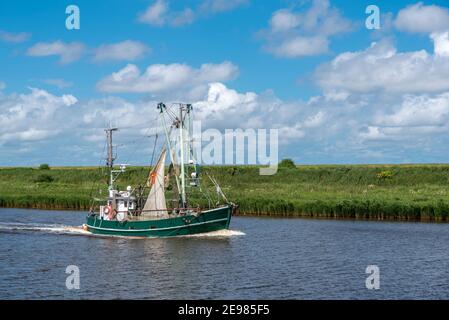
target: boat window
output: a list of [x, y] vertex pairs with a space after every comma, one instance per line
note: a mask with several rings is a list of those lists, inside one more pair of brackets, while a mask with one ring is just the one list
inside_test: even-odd
[[128, 206], [128, 202], [126, 201], [124, 201], [124, 206], [127, 207]]

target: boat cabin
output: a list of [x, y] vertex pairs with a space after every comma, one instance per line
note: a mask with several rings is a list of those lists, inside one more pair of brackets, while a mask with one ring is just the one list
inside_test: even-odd
[[[137, 206], [137, 202], [136, 198], [132, 194], [132, 189], [129, 185], [126, 191], [109, 190], [109, 195], [107, 205], [100, 207], [100, 218], [107, 220], [114, 220], [116, 216], [120, 220], [126, 219], [129, 212], [133, 213]], [[109, 210], [117, 211], [111, 215]]]

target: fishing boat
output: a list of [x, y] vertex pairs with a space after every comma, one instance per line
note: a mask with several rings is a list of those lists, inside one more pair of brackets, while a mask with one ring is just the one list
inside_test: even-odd
[[[116, 186], [117, 179], [128, 169], [126, 165], [115, 166], [116, 155], [113, 149], [112, 134], [119, 129], [110, 127], [106, 130], [107, 142], [107, 150], [106, 167], [109, 173], [108, 196], [104, 201], [90, 210], [84, 229], [95, 234], [140, 237], [169, 237], [211, 232], [229, 228], [232, 215], [237, 208], [236, 204], [229, 202], [215, 178], [207, 172], [202, 172], [201, 166], [197, 163], [193, 146], [192, 129], [192, 119], [193, 107], [189, 104], [173, 104], [169, 108], [163, 103], [159, 103], [157, 107], [163, 129], [165, 140], [161, 147], [157, 162], [151, 169], [144, 184], [136, 187], [127, 186], [126, 191], [120, 191]], [[203, 186], [205, 179], [214, 191], [213, 197]], [[169, 167], [165, 165], [167, 157], [170, 161]], [[198, 194], [202, 195], [202, 206], [200, 203]], [[191, 198], [190, 194], [197, 194], [196, 198]], [[171, 200], [167, 201], [166, 196], [171, 196]]]

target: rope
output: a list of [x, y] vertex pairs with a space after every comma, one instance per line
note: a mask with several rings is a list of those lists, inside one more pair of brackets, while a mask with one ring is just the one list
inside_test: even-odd
[[[89, 198], [91, 198], [90, 206], [92, 209], [95, 202], [92, 198], [93, 198], [93, 191], [96, 185], [98, 185], [98, 182], [93, 182], [91, 188], [89, 196]], [[103, 161], [103, 157], [105, 154], [106, 146], [106, 142], [105, 140], [103, 147], [103, 151], [102, 151], [100, 160], [98, 165], [98, 169], [102, 172], [101, 163]]]

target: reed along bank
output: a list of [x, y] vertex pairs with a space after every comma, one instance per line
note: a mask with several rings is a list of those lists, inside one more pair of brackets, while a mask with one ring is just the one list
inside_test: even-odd
[[[427, 165], [302, 165], [289, 168], [281, 167], [275, 175], [269, 176], [259, 175], [259, 166], [211, 166], [203, 168], [220, 182], [222, 189], [230, 201], [239, 204], [238, 215], [274, 216], [281, 217], [299, 217], [384, 220], [430, 221], [449, 222], [449, 164], [431, 164]], [[0, 168], [0, 207], [47, 209], [88, 210], [92, 205], [92, 198], [104, 198], [107, 194], [107, 173], [103, 168], [83, 167], [55, 167], [50, 169], [28, 168]], [[118, 180], [119, 188], [124, 189], [128, 185], [135, 186], [144, 184], [149, 171], [149, 167], [130, 167]], [[197, 198], [196, 200], [206, 206], [206, 199]], [[211, 189], [211, 199], [215, 191]]]

